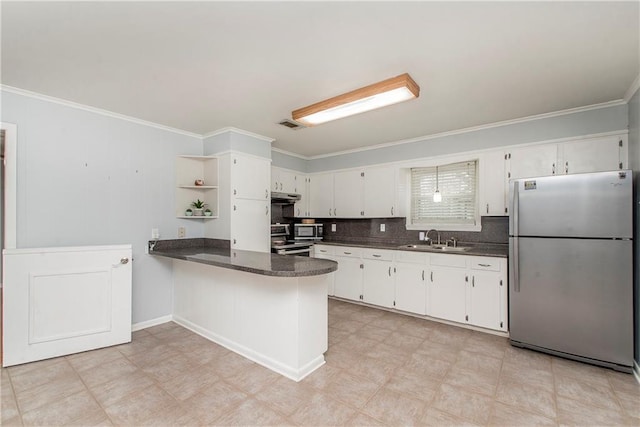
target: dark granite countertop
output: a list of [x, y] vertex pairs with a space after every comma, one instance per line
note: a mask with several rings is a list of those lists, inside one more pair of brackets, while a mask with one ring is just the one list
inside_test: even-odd
[[228, 240], [199, 238], [193, 239], [160, 240], [156, 242], [149, 241], [150, 250], [148, 254], [193, 262], [269, 276], [294, 277], [314, 276], [331, 273], [337, 269], [337, 263], [333, 261], [290, 255], [284, 255], [231, 249]]
[[[474, 243], [458, 242], [458, 246], [471, 247], [466, 251], [460, 252], [433, 250], [427, 250], [418, 248], [400, 247], [401, 246], [406, 246], [401, 243], [383, 242], [356, 240], [357, 241], [341, 241], [333, 240], [329, 241], [316, 242], [318, 244], [341, 246], [394, 250], [414, 251], [428, 253], [441, 253], [457, 255], [476, 256], [486, 256], [508, 258], [509, 244], [485, 243]], [[424, 244], [423, 241], [418, 244]]]

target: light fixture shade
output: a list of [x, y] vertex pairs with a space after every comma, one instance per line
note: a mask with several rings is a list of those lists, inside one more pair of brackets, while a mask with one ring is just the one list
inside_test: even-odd
[[312, 126], [379, 108], [415, 98], [419, 96], [420, 89], [416, 82], [406, 73], [326, 100], [292, 111], [292, 119], [307, 126]]
[[433, 195], [433, 202], [438, 203], [442, 201], [442, 195], [438, 189], [436, 189]]

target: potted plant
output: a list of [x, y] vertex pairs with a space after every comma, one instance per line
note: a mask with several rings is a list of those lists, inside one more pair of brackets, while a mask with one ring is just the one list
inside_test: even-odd
[[198, 199], [194, 202], [193, 201], [191, 205], [194, 209], [194, 216], [203, 216], [203, 209], [208, 206], [202, 201]]
[[192, 209], [188, 208], [187, 210], [186, 208], [185, 215], [186, 216], [192, 216], [193, 214], [193, 213]]
[[204, 210], [204, 215], [207, 216], [212, 216], [213, 214], [213, 212], [208, 208]]

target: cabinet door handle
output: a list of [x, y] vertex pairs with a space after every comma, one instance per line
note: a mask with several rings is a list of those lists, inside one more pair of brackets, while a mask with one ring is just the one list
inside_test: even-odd
[[422, 279], [424, 282], [424, 270], [422, 270]]
[[281, 182], [280, 184], [280, 190], [284, 189], [283, 188], [283, 184]]
[[269, 213], [269, 208], [270, 207], [266, 206], [266, 213], [264, 214], [268, 215]]
[[379, 258], [382, 256], [378, 254], [373, 254], [373, 257]]
[[555, 168], [556, 166], [554, 162], [552, 165], [552, 175], [555, 175]]
[[297, 216], [300, 216], [300, 208], [298, 208], [297, 212]]
[[269, 194], [268, 190], [265, 190], [265, 198], [268, 199], [269, 195]]
[[488, 215], [489, 211], [489, 205], [487, 202], [486, 207], [486, 212]]
[[394, 208], [392, 205], [391, 210], [391, 214], [393, 217], [394, 213]]
[[329, 216], [331, 216], [331, 208], [329, 208]]
[[237, 209], [236, 205], [234, 205], [233, 208], [234, 211], [238, 210]]
[[472, 287], [475, 287], [475, 276], [472, 276]]
[[236, 244], [236, 239], [233, 239], [233, 243]]
[[565, 164], [565, 173], [567, 173], [568, 175], [569, 169], [568, 160]]
[[351, 255], [353, 253], [349, 252], [348, 252], [344, 251], [346, 252], [342, 252], [347, 255]]
[[237, 195], [237, 191], [235, 188], [233, 191], [234, 196], [235, 195]]
[[334, 216], [336, 216], [336, 208], [333, 209], [334, 213]]
[[433, 271], [431, 271], [430, 276], [430, 281], [433, 282]]
[[391, 277], [391, 267], [389, 267], [388, 272], [389, 277]]
[[482, 267], [490, 267], [491, 265], [492, 264], [479, 263], [478, 265]]

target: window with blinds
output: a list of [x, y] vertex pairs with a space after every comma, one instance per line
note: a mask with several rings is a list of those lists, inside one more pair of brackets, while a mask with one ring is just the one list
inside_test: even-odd
[[[445, 225], [476, 225], [478, 219], [477, 210], [477, 160], [469, 161], [438, 166], [436, 172], [436, 167], [411, 168], [411, 210], [410, 214], [411, 224]], [[437, 187], [442, 196], [442, 202], [434, 202], [434, 193]]]

